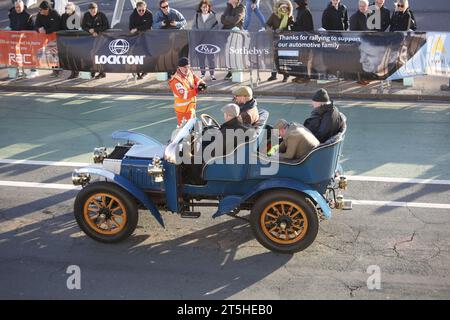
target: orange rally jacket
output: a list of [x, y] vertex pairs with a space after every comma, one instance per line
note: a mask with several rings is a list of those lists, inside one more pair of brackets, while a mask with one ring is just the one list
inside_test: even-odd
[[174, 106], [175, 112], [179, 113], [183, 113], [196, 108], [196, 97], [198, 93], [198, 85], [203, 82], [199, 77], [194, 74], [190, 69], [186, 75], [185, 75], [178, 70], [172, 77], [169, 81], [169, 85], [174, 95]]

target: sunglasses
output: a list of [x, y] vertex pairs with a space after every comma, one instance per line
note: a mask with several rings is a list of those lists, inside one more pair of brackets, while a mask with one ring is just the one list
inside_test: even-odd
[[397, 4], [397, 7], [402, 8], [405, 6], [402, 4]]
[[168, 6], [161, 6], [161, 9], [166, 9], [170, 6], [166, 5]]
[[145, 12], [147, 10], [144, 9], [140, 9], [142, 10], [136, 10], [139, 12]]

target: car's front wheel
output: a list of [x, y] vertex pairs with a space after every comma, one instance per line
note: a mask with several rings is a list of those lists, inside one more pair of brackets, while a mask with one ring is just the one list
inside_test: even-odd
[[268, 249], [275, 252], [292, 254], [303, 250], [313, 243], [317, 235], [319, 226], [319, 222], [315, 207], [306, 198], [303, 194], [287, 190], [277, 190], [268, 192], [261, 196], [256, 202], [251, 210], [250, 221], [253, 231], [258, 242]]
[[98, 241], [108, 243], [113, 243], [121, 241], [130, 236], [134, 231], [137, 225], [138, 219], [138, 213], [137, 204], [129, 193], [115, 184], [108, 182], [95, 182], [87, 186], [79, 192], [75, 200], [74, 209], [75, 218], [80, 228], [90, 237]]

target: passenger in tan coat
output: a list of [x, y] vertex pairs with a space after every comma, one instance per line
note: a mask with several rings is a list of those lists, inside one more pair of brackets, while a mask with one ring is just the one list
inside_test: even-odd
[[300, 124], [294, 122], [288, 123], [285, 119], [280, 119], [275, 123], [274, 129], [279, 129], [279, 134], [283, 139], [283, 140], [279, 147], [279, 155], [280, 159], [299, 159], [308, 154], [313, 148], [317, 147], [320, 143], [319, 141], [307, 128]]

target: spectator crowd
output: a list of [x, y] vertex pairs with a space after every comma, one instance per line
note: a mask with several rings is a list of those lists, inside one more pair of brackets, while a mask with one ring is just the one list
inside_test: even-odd
[[[228, 0], [224, 12], [220, 15], [214, 12], [212, 2], [208, 0], [199, 0], [192, 28], [198, 30], [248, 30], [254, 13], [260, 25], [259, 31], [271, 30], [275, 32], [288, 31], [314, 31], [314, 22], [307, 0], [274, 0], [273, 11], [267, 20], [260, 9], [261, 0]], [[377, 0], [373, 3], [369, 4], [368, 0], [351, 0], [358, 1], [358, 10], [349, 17], [346, 5], [340, 0], [331, 0], [323, 12], [319, 31], [370, 31], [387, 32], [416, 30], [417, 24], [408, 0], [395, 0], [395, 10], [391, 13], [385, 6], [385, 0]], [[88, 11], [83, 14], [80, 26], [75, 23], [76, 6], [71, 2], [66, 3], [64, 14], [60, 15], [54, 8], [54, 4], [50, 1], [42, 1], [39, 5], [39, 12], [34, 16], [28, 12], [23, 0], [12, 1], [14, 6], [9, 10], [10, 29], [15, 31], [32, 30], [47, 34], [62, 30], [83, 30], [95, 37], [110, 28], [110, 24], [105, 14], [100, 11], [97, 3], [89, 3]], [[151, 12], [144, 1], [138, 1], [135, 8], [129, 18], [129, 31], [133, 33], [142, 32], [153, 29], [186, 29], [187, 22], [182, 13], [170, 5], [169, 0], [159, 0], [158, 4], [159, 8], [155, 13]], [[213, 55], [207, 55], [201, 63], [201, 78], [206, 77], [206, 69], [208, 66], [211, 80], [215, 80], [215, 61]], [[273, 71], [268, 81], [277, 80], [277, 72]], [[91, 76], [97, 79], [107, 76], [102, 72]], [[77, 78], [79, 74], [73, 71], [69, 77], [70, 79]], [[56, 77], [60, 76], [60, 71], [55, 70], [52, 75]], [[227, 73], [225, 80], [231, 79], [231, 72]], [[288, 75], [283, 75], [283, 82], [288, 81]], [[138, 78], [142, 79], [146, 74], [138, 74]], [[375, 9], [369, 11], [369, 6]]]

